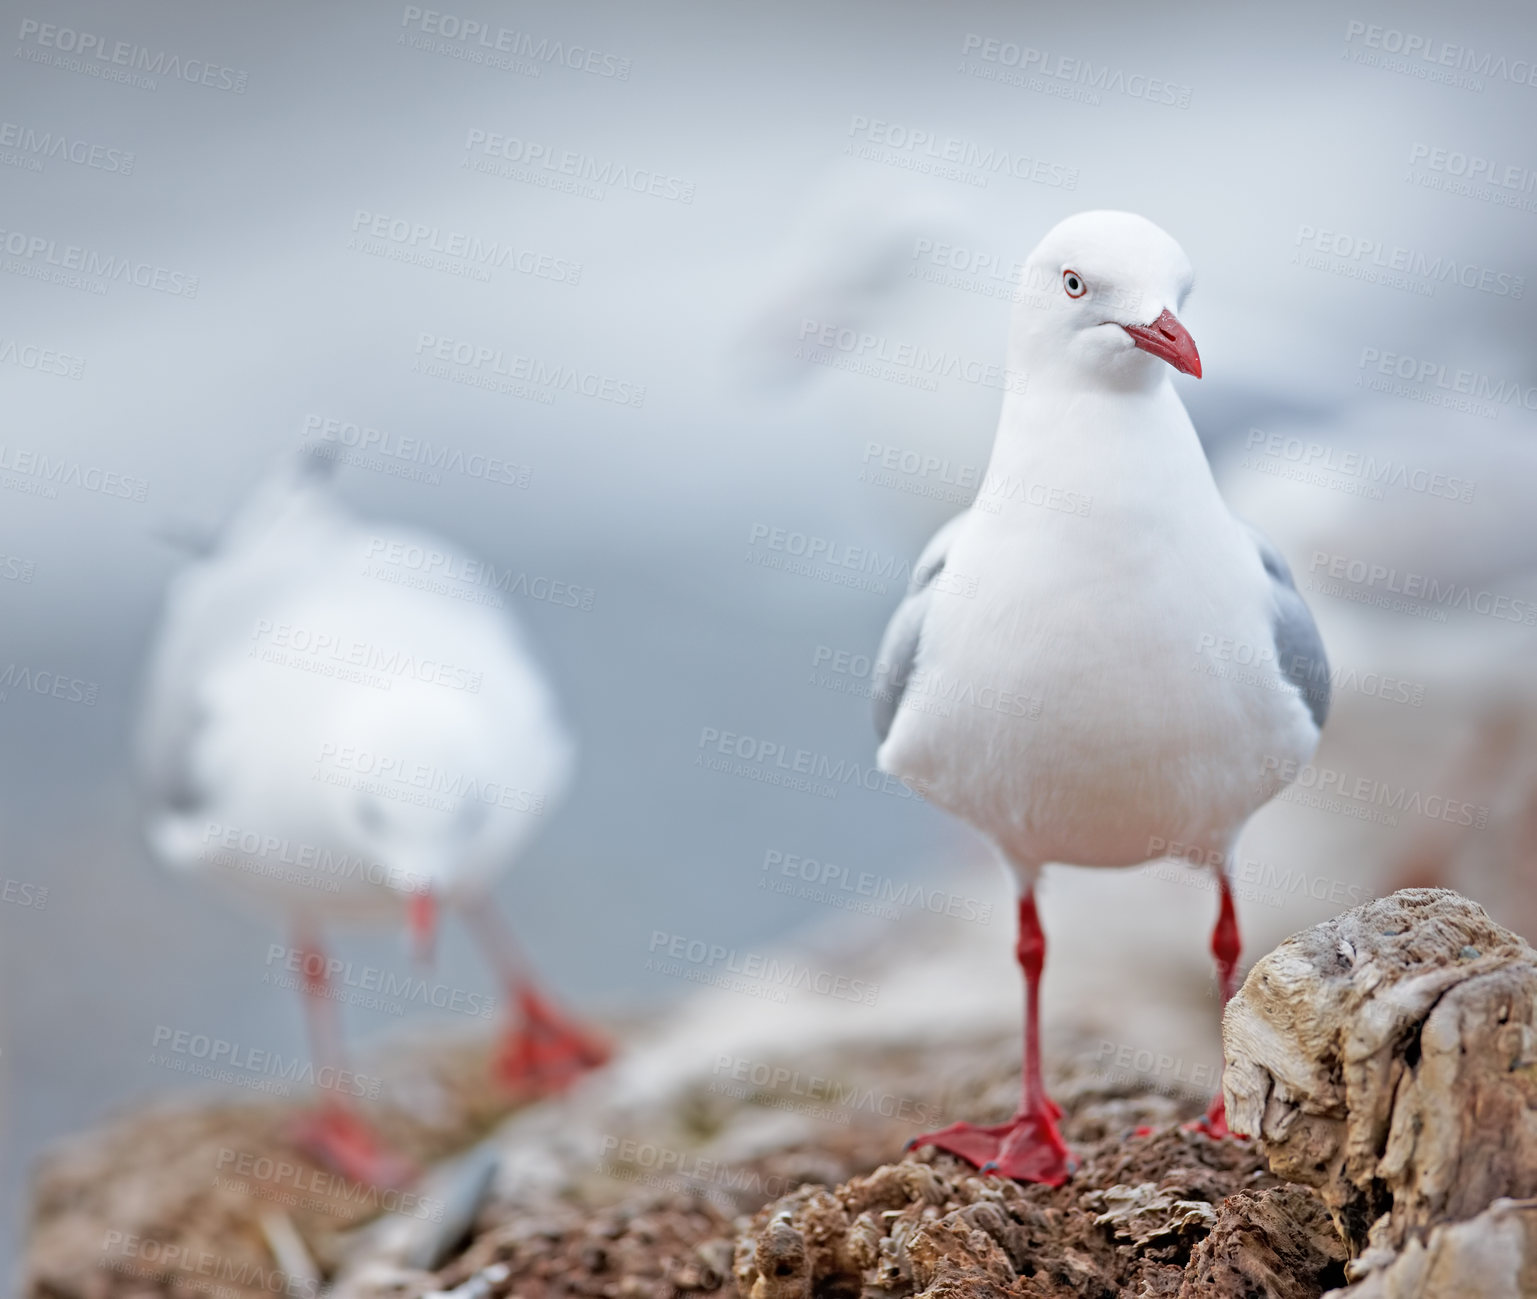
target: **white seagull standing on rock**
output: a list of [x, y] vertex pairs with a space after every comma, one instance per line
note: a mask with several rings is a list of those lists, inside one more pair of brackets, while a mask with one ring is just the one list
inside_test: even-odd
[[[343, 1056], [318, 928], [323, 920], [410, 923], [422, 953], [430, 953], [438, 906], [458, 909], [498, 972], [512, 1017], [496, 1065], [512, 1090], [537, 1093], [562, 1087], [607, 1057], [606, 1044], [570, 1022], [543, 997], [490, 900], [490, 885], [527, 843], [567, 787], [575, 754], [549, 687], [495, 593], [459, 579], [473, 568], [442, 539], [396, 527], [368, 525], [350, 516], [329, 491], [330, 460], [308, 453], [258, 488], [214, 548], [174, 581], [151, 661], [139, 733], [139, 765], [148, 805], [147, 834], [156, 855], [175, 868], [211, 876], [285, 912], [294, 927], [294, 957], [306, 994], [317, 1071], [340, 1068]], [[303, 1144], [344, 1174], [366, 1182], [399, 1183], [412, 1171], [386, 1151], [337, 1089], [297, 1134]]]
[[[1224, 1006], [1235, 986], [1240, 939], [1226, 870], [1242, 827], [1312, 757], [1330, 701], [1328, 669], [1316, 627], [1279, 553], [1223, 503], [1171, 374], [1202, 374], [1195, 343], [1177, 318], [1193, 279], [1190, 261], [1169, 234], [1138, 214], [1096, 210], [1061, 221], [1030, 254], [1013, 316], [1007, 364], [1024, 377], [1023, 391], [1006, 393], [987, 475], [973, 505], [934, 535], [914, 568], [910, 591], [891, 621], [878, 654], [884, 678], [875, 699], [880, 765], [985, 835], [1014, 874], [1020, 891], [1018, 957], [1026, 981], [1022, 1102], [1013, 1120], [992, 1127], [961, 1123], [918, 1138], [1004, 1176], [1059, 1185], [1074, 1167], [1043, 1085], [1038, 1038], [1038, 993], [1045, 948], [1033, 890], [1046, 863], [1125, 868], [1175, 853], [1212, 865], [1222, 899], [1212, 941]], [[1200, 1126], [1216, 1135], [1226, 1132], [1220, 1092]]]

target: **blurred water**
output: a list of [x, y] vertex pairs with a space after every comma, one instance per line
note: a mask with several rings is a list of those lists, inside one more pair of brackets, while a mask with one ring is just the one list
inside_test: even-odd
[[[0, 807], [9, 879], [49, 889], [46, 907], [2, 906], [7, 1231], [18, 1229], [25, 1168], [43, 1146], [123, 1104], [190, 1084], [145, 1062], [156, 1025], [220, 1032], [271, 1050], [302, 1051], [299, 1009], [260, 978], [280, 925], [155, 868], [139, 842], [128, 754], [137, 685], [165, 583], [181, 561], [163, 535], [215, 530], [272, 462], [335, 423], [379, 430], [381, 450], [340, 472], [340, 492], [363, 514], [429, 526], [498, 563], [592, 590], [591, 611], [516, 601], [582, 744], [575, 794], [500, 894], [548, 978], [577, 1002], [614, 1006], [665, 1001], [687, 986], [644, 972], [654, 931], [758, 947], [831, 909], [760, 888], [768, 853], [799, 854], [898, 879], [943, 882], [945, 857], [977, 851], [960, 830], [914, 801], [850, 785], [825, 798], [699, 767], [702, 735], [728, 732], [867, 766], [874, 758], [866, 704], [839, 656], [871, 651], [901, 585], [776, 569], [779, 530], [899, 564], [965, 499], [965, 468], [985, 464], [999, 393], [979, 382], [892, 382], [796, 356], [813, 323], [992, 362], [1003, 352], [1008, 267], [1060, 216], [1097, 205], [1141, 210], [1181, 240], [1198, 270], [1188, 316], [1208, 377], [1180, 387], [1234, 490], [1249, 490], [1267, 528], [1344, 516], [1381, 541], [1371, 500], [1315, 483], [1280, 499], [1241, 460], [1253, 429], [1291, 431], [1343, 448], [1402, 419], [1445, 461], [1476, 445], [1482, 492], [1453, 510], [1401, 491], [1402, 537], [1480, 534], [1471, 558], [1531, 554], [1531, 518], [1488, 504], [1531, 483], [1533, 191], [1532, 86], [1468, 66], [1537, 56], [1537, 26], [1520, 7], [1290, 6], [1214, 5], [1186, 15], [1126, 4], [1095, 15], [911, 2], [740, 7], [478, 4], [432, 20], [424, 7], [7, 4], [12, 51], [0, 97], [5, 311], [0, 361], [7, 402], [0, 518], [1, 659], [94, 685], [92, 704], [10, 688], [1, 702]], [[240, 93], [160, 75], [153, 89], [86, 74], [49, 25], [213, 65]], [[578, 193], [473, 167], [496, 137], [646, 178]], [[1359, 659], [1416, 631], [1446, 680], [1467, 676], [1467, 642], [1497, 659], [1520, 651], [1520, 628], [1483, 618], [1462, 638], [1392, 618], [1351, 645]], [[577, 387], [511, 396], [468, 382], [491, 365], [420, 369], [458, 344], [570, 368]], [[520, 54], [507, 69], [469, 60], [464, 20], [597, 52], [590, 72]], [[1421, 748], [1445, 735], [1413, 712], [1365, 707], [1339, 744]], [[140, 265], [163, 289], [113, 279], [102, 292], [42, 278], [71, 245]], [[452, 470], [425, 482], [401, 438], [519, 465], [526, 487]], [[1492, 415], [1436, 405], [1438, 368], [1471, 370], [1517, 392]], [[1426, 78], [1438, 64], [1390, 55], [1377, 27], [1458, 50], [1465, 86]], [[475, 240], [517, 250], [483, 277], [404, 260]], [[1388, 285], [1361, 276], [1395, 249], [1460, 268]], [[443, 980], [483, 990], [489, 979], [456, 933], [443, 952]], [[342, 935], [343, 952], [405, 968], [398, 935]], [[1382, 355], [1432, 363], [1432, 377], [1372, 391]], [[1453, 155], [1493, 159], [1499, 183], [1456, 194]], [[1302, 806], [1277, 809], [1274, 844], [1303, 843], [1316, 827]], [[1012, 167], [947, 179], [937, 165], [1006, 149]], [[62, 458], [67, 481], [45, 492], [26, 457]], [[34, 147], [41, 132], [67, 137], [81, 164]], [[360, 1037], [397, 1021], [347, 1011]], [[1313, 598], [1326, 632], [1352, 611]], [[912, 475], [912, 452], [951, 462]]]

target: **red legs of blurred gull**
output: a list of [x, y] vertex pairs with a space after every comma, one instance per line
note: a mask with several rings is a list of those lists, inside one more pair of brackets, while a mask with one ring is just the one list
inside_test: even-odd
[[1023, 891], [1019, 905], [1019, 938], [1016, 953], [1025, 981], [1024, 1048], [1021, 1105], [1015, 1116], [1004, 1124], [984, 1126], [960, 1122], [942, 1130], [912, 1139], [908, 1148], [930, 1144], [960, 1156], [985, 1171], [1016, 1179], [1058, 1186], [1064, 1182], [1076, 1166], [1055, 1124], [1061, 1110], [1046, 1096], [1041, 1067], [1039, 1033], [1039, 984], [1045, 958], [1045, 940], [1031, 887]]
[[[418, 1171], [406, 1160], [386, 1152], [368, 1124], [338, 1091], [324, 1089], [317, 1108], [299, 1121], [295, 1138], [301, 1147], [333, 1169], [359, 1183], [391, 1188], [406, 1184]], [[302, 924], [295, 931], [295, 945], [300, 953], [306, 1012], [314, 1068], [317, 1078], [327, 1074], [340, 1078], [345, 1067], [336, 1004], [328, 995], [327, 960], [312, 929]]]
[[410, 932], [414, 958], [419, 965], [431, 965], [434, 959], [436, 942], [437, 908], [436, 898], [429, 890], [412, 894], [408, 902], [408, 928]]
[[606, 1063], [612, 1053], [608, 1042], [561, 1014], [536, 986], [522, 953], [489, 897], [478, 898], [462, 910], [466, 924], [506, 986], [512, 1017], [498, 1054], [496, 1068], [504, 1084], [514, 1092], [540, 1094], [562, 1090], [587, 1071]]
[[[1236, 912], [1226, 871], [1224, 867], [1217, 869], [1221, 896], [1219, 915], [1212, 934], [1211, 951], [1217, 963], [1222, 1011], [1237, 989], [1237, 971], [1241, 948]], [[1230, 1134], [1225, 1119], [1224, 1095], [1219, 1082], [1219, 1088], [1206, 1114], [1192, 1126], [1215, 1137], [1225, 1137]]]

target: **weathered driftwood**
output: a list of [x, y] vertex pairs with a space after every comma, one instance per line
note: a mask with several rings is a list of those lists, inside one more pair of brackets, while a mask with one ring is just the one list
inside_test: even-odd
[[[1240, 1133], [1262, 1136], [1271, 1171], [1317, 1189], [1355, 1260], [1350, 1273], [1358, 1277], [1386, 1264], [1412, 1240], [1422, 1240], [1436, 1225], [1472, 1219], [1499, 1197], [1537, 1196], [1537, 952], [1464, 897], [1446, 890], [1410, 889], [1367, 904], [1290, 938], [1256, 964], [1228, 1008], [1224, 1023], [1228, 1122]], [[1372, 1295], [1422, 1294], [1413, 1288], [1373, 1290]]]

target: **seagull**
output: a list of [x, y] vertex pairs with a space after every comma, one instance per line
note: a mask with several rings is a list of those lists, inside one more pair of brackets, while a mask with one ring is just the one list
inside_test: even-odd
[[[502, 1082], [520, 1094], [559, 1089], [608, 1057], [604, 1041], [569, 1021], [540, 990], [490, 899], [490, 885], [523, 849], [570, 783], [575, 750], [545, 679], [495, 592], [457, 577], [411, 584], [431, 556], [430, 573], [485, 574], [438, 537], [357, 520], [336, 500], [328, 482], [334, 462], [312, 450], [286, 463], [256, 489], [216, 543], [174, 580], [152, 652], [136, 741], [148, 843], [164, 865], [211, 878], [283, 911], [292, 925], [317, 1073], [344, 1060], [319, 929], [324, 921], [407, 923], [420, 957], [430, 956], [439, 906], [457, 909], [498, 972], [513, 1017], [496, 1057]], [[360, 1181], [398, 1185], [412, 1170], [385, 1149], [338, 1088], [303, 1122], [297, 1138], [317, 1157]]]
[[[1034, 893], [1046, 863], [1125, 868], [1173, 854], [1211, 867], [1220, 883], [1220, 909], [1212, 939], [1224, 1006], [1235, 989], [1240, 943], [1227, 869], [1244, 822], [1292, 779], [1314, 752], [1329, 705], [1329, 668], [1316, 627], [1279, 552], [1224, 504], [1171, 375], [1202, 375], [1196, 343], [1177, 317], [1194, 280], [1188, 256], [1167, 233], [1139, 214], [1097, 210], [1070, 217], [1052, 228], [1028, 257], [1013, 309], [1007, 360], [1011, 372], [987, 473], [971, 506], [942, 527], [924, 549], [882, 641], [874, 703], [879, 765], [989, 840], [1019, 886], [1017, 959], [1026, 985], [1021, 1107], [1010, 1121], [989, 1127], [963, 1122], [916, 1138], [1002, 1176], [1060, 1186], [1075, 1168], [1043, 1084], [1039, 1042], [1039, 987], [1046, 949]], [[1221, 1091], [1200, 1125], [1215, 1136], [1226, 1133]]]

